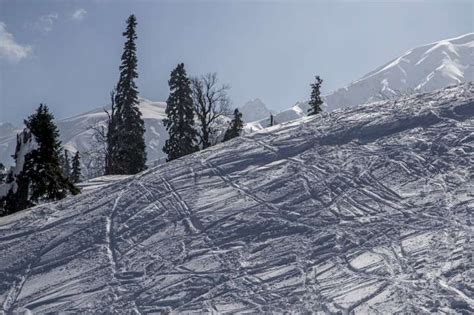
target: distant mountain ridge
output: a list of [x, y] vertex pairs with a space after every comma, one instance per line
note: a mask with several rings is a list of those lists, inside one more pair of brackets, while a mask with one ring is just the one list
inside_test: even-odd
[[[359, 79], [354, 81], [347, 86], [336, 90], [323, 96], [326, 111], [332, 111], [340, 108], [351, 107], [369, 102], [397, 98], [403, 95], [418, 92], [428, 92], [465, 82], [474, 82], [474, 33], [469, 33], [453, 38], [439, 41], [411, 49], [399, 57], [370, 72]], [[307, 102], [298, 102], [292, 107], [274, 115], [274, 120], [276, 124], [307, 116], [309, 107]], [[255, 131], [269, 126], [269, 119], [265, 118], [248, 124]]]
[[411, 49], [401, 56], [370, 72], [361, 78], [353, 82], [346, 87], [337, 90], [329, 94], [325, 95], [324, 99], [328, 110], [333, 110], [338, 108], [354, 106], [368, 102], [398, 97], [403, 94], [415, 92], [427, 92], [452, 85], [473, 81], [474, 45], [474, 33], [469, 33], [453, 38], [439, 41]]

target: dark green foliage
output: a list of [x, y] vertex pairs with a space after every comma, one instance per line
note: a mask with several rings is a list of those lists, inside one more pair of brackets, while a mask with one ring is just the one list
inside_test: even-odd
[[69, 154], [67, 150], [64, 150], [64, 154], [61, 156], [60, 157], [60, 162], [62, 167], [63, 173], [64, 176], [69, 178], [71, 174], [71, 166], [69, 158]]
[[[18, 174], [9, 176], [8, 182], [14, 182], [17, 188], [15, 192], [11, 189], [8, 194], [4, 199], [4, 210], [3, 214], [7, 214], [22, 210], [39, 202], [59, 200], [65, 197], [68, 193], [77, 194], [79, 191], [70, 181], [68, 177], [64, 176], [60, 162], [61, 148], [61, 144], [59, 140], [59, 132], [53, 121], [54, 117], [49, 111], [47, 106], [41, 104], [35, 114], [31, 115], [25, 122], [27, 129], [18, 136], [16, 152], [14, 157], [17, 164], [24, 158], [23, 166]], [[32, 136], [37, 143], [37, 147], [25, 155], [20, 157], [21, 146], [29, 142], [33, 141]]]
[[223, 141], [227, 141], [236, 137], [240, 136], [240, 134], [243, 128], [242, 113], [240, 113], [238, 109], [234, 109], [234, 117], [230, 123], [230, 124], [229, 128], [225, 132]]
[[321, 112], [322, 111], [322, 107], [323, 102], [320, 95], [321, 94], [320, 90], [323, 80], [318, 76], [315, 77], [315, 82], [311, 84], [312, 91], [311, 93], [311, 97], [309, 102], [310, 108], [308, 111], [308, 115], [315, 115]]
[[113, 106], [108, 128], [108, 150], [109, 154], [106, 168], [106, 174], [134, 174], [144, 170], [146, 167], [146, 149], [144, 137], [145, 129], [144, 122], [138, 107], [138, 91], [134, 80], [138, 77], [137, 68], [137, 60], [135, 39], [137, 39], [136, 30], [137, 23], [134, 14], [127, 19], [127, 26], [126, 30], [123, 34], [126, 39], [122, 56], [122, 62], [120, 68], [120, 77], [116, 87]]
[[167, 162], [195, 152], [199, 150], [197, 143], [197, 133], [194, 127], [194, 107], [192, 97], [191, 81], [187, 76], [183, 63], [180, 63], [171, 73], [169, 82], [170, 94], [167, 100], [167, 105], [166, 110], [167, 118], [163, 122], [169, 135], [169, 139], [165, 143], [163, 150], [167, 155]]
[[70, 178], [73, 183], [78, 183], [81, 179], [81, 174], [80, 155], [78, 151], [77, 151], [74, 156], [72, 162], [72, 169]]

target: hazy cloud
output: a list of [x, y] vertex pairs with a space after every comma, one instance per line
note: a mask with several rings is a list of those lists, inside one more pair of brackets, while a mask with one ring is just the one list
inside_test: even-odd
[[87, 11], [85, 9], [81, 8], [75, 10], [71, 17], [73, 20], [80, 21], [84, 19], [87, 13]]
[[18, 44], [15, 40], [12, 34], [7, 31], [5, 23], [0, 21], [0, 59], [5, 59], [12, 62], [17, 62], [27, 57], [32, 51], [31, 46]]
[[35, 28], [44, 33], [47, 33], [51, 31], [55, 22], [58, 18], [58, 14], [56, 13], [50, 13], [39, 17], [35, 24]]

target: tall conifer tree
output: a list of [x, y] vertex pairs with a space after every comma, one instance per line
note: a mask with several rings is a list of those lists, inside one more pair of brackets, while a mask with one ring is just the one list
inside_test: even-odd
[[138, 105], [138, 91], [134, 80], [138, 78], [137, 65], [136, 45], [135, 40], [137, 39], [136, 30], [137, 22], [135, 16], [131, 15], [127, 20], [127, 25], [126, 30], [123, 35], [126, 39], [122, 56], [122, 62], [120, 68], [120, 77], [116, 87], [115, 97], [114, 101], [115, 107], [112, 118], [113, 124], [109, 124], [109, 128], [108, 136], [113, 147], [109, 148], [110, 156], [110, 160], [107, 166], [106, 174], [134, 174], [144, 170], [146, 167], [146, 149], [144, 137], [145, 129], [144, 122], [141, 116]]
[[170, 92], [167, 102], [166, 112], [167, 118], [163, 122], [169, 135], [169, 139], [165, 143], [163, 150], [167, 155], [167, 162], [176, 159], [199, 150], [197, 143], [197, 133], [194, 127], [194, 107], [192, 97], [191, 81], [187, 76], [183, 63], [180, 63], [171, 73], [169, 82]]
[[71, 167], [69, 158], [69, 154], [67, 150], [64, 150], [64, 152], [63, 156], [60, 157], [60, 161], [62, 164], [63, 173], [65, 177], [70, 177], [71, 173]]
[[310, 107], [308, 111], [308, 115], [315, 115], [321, 112], [322, 111], [322, 107], [323, 101], [321, 98], [320, 94], [321, 94], [320, 90], [323, 80], [318, 76], [315, 77], [315, 82], [311, 84], [312, 91], [311, 93], [311, 97], [309, 103]]
[[77, 151], [74, 156], [72, 160], [72, 169], [70, 178], [73, 183], [78, 183], [81, 179], [81, 173], [80, 156], [78, 151]]

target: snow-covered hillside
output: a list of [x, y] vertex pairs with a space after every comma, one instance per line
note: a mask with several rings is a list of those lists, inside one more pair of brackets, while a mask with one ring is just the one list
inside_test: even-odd
[[474, 195], [474, 84], [466, 85], [304, 118], [230, 141], [88, 192], [0, 219], [0, 303], [6, 313], [14, 311], [51, 312], [109, 312], [116, 310], [139, 313], [177, 311], [272, 313], [276, 312], [373, 313], [474, 313], [472, 248]]

